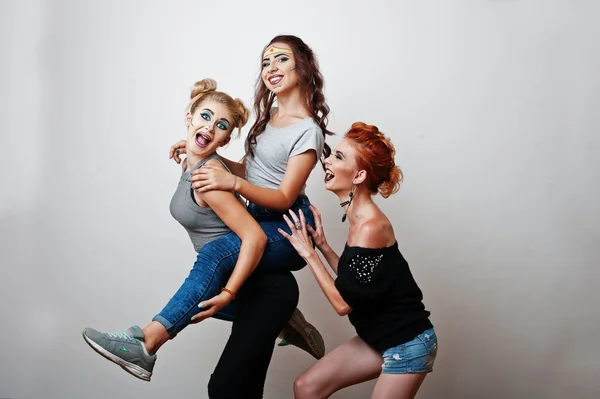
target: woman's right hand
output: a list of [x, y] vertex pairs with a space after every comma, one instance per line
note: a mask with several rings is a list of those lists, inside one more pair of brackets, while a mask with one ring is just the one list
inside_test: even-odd
[[186, 152], [186, 147], [187, 143], [186, 140], [180, 140], [180, 141], [176, 143], [170, 148], [170, 152], [169, 159], [174, 159], [176, 163], [180, 164], [181, 160], [180, 155], [185, 154]]
[[328, 245], [326, 240], [322, 226], [321, 219], [321, 215], [317, 208], [310, 204], [310, 208], [313, 214], [315, 223], [315, 230], [310, 225], [306, 224], [307, 230], [311, 236], [313, 243], [320, 249]]

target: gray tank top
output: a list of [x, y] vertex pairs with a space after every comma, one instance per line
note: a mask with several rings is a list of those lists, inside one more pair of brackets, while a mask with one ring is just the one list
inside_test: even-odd
[[222, 236], [227, 234], [231, 231], [212, 209], [199, 206], [196, 202], [193, 195], [191, 184], [191, 175], [193, 171], [200, 168], [210, 159], [217, 159], [228, 170], [227, 166], [222, 162], [218, 154], [214, 153], [202, 161], [194, 167], [182, 173], [179, 183], [170, 203], [170, 211], [172, 216], [185, 228], [189, 235], [195, 250], [199, 252], [204, 245]]

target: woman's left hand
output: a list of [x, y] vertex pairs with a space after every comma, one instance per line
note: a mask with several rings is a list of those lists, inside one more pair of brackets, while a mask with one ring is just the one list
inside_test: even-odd
[[191, 183], [192, 181], [192, 187], [198, 192], [204, 192], [212, 190], [233, 191], [235, 190], [236, 180], [236, 176], [230, 173], [221, 165], [205, 165], [200, 168], [192, 172]]
[[316, 252], [313, 247], [312, 240], [307, 232], [306, 225], [306, 221], [302, 210], [299, 210], [299, 218], [291, 209], [289, 212], [293, 222], [285, 215], [282, 216], [292, 231], [291, 235], [280, 229], [277, 230], [286, 238], [287, 238], [298, 253], [304, 260], [317, 253]]
[[208, 300], [201, 302], [199, 306], [200, 309], [206, 309], [193, 316], [190, 324], [196, 324], [202, 321], [207, 318], [211, 317], [222, 309], [230, 303], [232, 302], [233, 298], [229, 293], [225, 292], [221, 292], [220, 294]]

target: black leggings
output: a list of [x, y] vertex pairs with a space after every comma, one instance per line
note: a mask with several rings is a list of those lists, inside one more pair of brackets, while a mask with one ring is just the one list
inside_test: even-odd
[[298, 303], [299, 294], [297, 282], [291, 272], [284, 271], [251, 275], [239, 291], [236, 301], [238, 306], [233, 322], [231, 334], [208, 384], [209, 399], [249, 399], [262, 398], [267, 371], [272, 355], [276, 338], [292, 315]]

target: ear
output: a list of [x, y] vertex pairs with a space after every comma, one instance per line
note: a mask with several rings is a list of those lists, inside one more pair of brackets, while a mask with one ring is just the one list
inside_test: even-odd
[[364, 182], [367, 178], [367, 173], [365, 170], [362, 170], [358, 171], [353, 180], [353, 184], [359, 185], [360, 184]]
[[219, 141], [219, 146], [222, 147], [226, 145], [230, 142], [231, 136], [228, 136], [228, 137], [220, 142]]
[[193, 116], [190, 112], [186, 112], [185, 117], [185, 123], [186, 127], [189, 127], [191, 123], [192, 119], [192, 115]]

